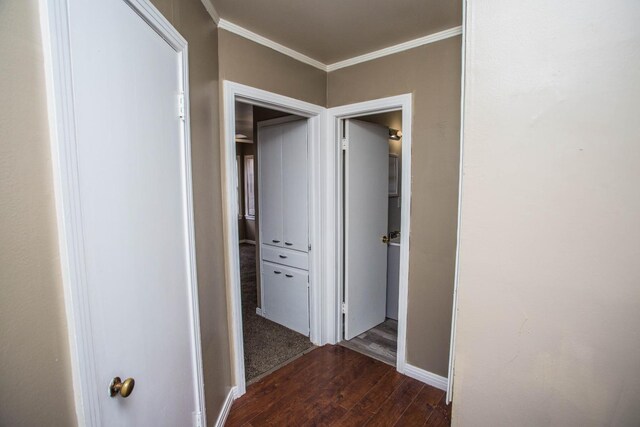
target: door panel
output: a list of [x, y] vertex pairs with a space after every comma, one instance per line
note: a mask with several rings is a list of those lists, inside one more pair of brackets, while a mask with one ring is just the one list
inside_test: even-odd
[[381, 237], [387, 234], [388, 222], [388, 129], [382, 126], [356, 120], [346, 120], [346, 137], [348, 141], [348, 147], [345, 153], [345, 314], [345, 339], [350, 339], [385, 321], [387, 272], [387, 245], [381, 241]]
[[308, 252], [308, 208], [307, 125], [307, 120], [301, 120], [283, 125], [282, 133], [283, 137], [282, 147], [283, 169], [283, 193], [284, 245], [288, 248]]
[[[192, 425], [196, 402], [192, 332], [186, 200], [185, 157], [181, 120], [178, 116], [177, 99], [180, 89], [181, 56], [124, 1], [102, 1], [69, 0], [69, 12], [78, 160], [79, 193], [87, 284], [95, 362], [96, 392], [103, 426], [133, 425], [176, 426]], [[135, 378], [135, 386], [130, 398], [110, 397], [106, 390], [114, 376]]]
[[309, 336], [308, 276], [309, 272], [264, 261], [262, 268], [262, 284], [265, 294], [265, 316], [269, 319], [304, 335]]
[[284, 246], [283, 239], [283, 221], [282, 200], [283, 196], [282, 183], [283, 176], [282, 151], [282, 129], [277, 126], [265, 126], [258, 129], [259, 159], [258, 166], [260, 170], [259, 176], [260, 220], [261, 243], [278, 246]]

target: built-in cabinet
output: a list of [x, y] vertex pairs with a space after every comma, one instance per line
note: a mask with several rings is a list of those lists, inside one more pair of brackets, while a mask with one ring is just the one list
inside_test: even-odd
[[271, 320], [305, 335], [309, 335], [309, 285], [308, 262], [309, 241], [308, 220], [308, 197], [307, 120], [284, 121], [277, 120], [258, 123], [258, 166], [259, 232], [261, 264], [262, 315]]

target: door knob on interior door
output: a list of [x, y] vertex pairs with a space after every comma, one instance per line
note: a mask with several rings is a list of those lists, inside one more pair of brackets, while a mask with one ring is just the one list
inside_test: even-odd
[[124, 398], [128, 397], [132, 392], [134, 388], [135, 384], [135, 380], [132, 378], [127, 378], [123, 383], [119, 377], [114, 377], [109, 387], [109, 393], [111, 397], [115, 397], [119, 393]]
[[385, 235], [384, 234], [381, 238], [382, 243], [384, 244], [388, 244], [390, 240], [389, 237], [390, 236]]

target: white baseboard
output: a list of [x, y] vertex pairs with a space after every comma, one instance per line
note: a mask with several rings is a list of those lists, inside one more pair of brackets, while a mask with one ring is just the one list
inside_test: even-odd
[[229, 392], [226, 398], [222, 408], [218, 416], [217, 420], [215, 424], [216, 427], [224, 427], [225, 424], [233, 403], [236, 397], [237, 393], [237, 387], [233, 386]]
[[239, 241], [240, 244], [246, 243], [247, 244], [255, 245], [257, 243], [253, 240], [244, 239]]
[[420, 381], [424, 383], [437, 388], [444, 391], [447, 391], [448, 379], [438, 375], [427, 371], [407, 363], [404, 367], [404, 374], [410, 377]]
[[256, 314], [262, 317], [264, 317], [262, 311], [260, 307], [256, 307]]

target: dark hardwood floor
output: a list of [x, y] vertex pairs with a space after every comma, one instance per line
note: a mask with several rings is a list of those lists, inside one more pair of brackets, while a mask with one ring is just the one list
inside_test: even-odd
[[444, 392], [396, 372], [395, 368], [344, 347], [327, 345], [310, 352], [248, 387], [246, 394], [235, 401], [227, 420], [226, 426], [365, 426], [450, 426], [451, 406], [444, 403], [445, 397]]

